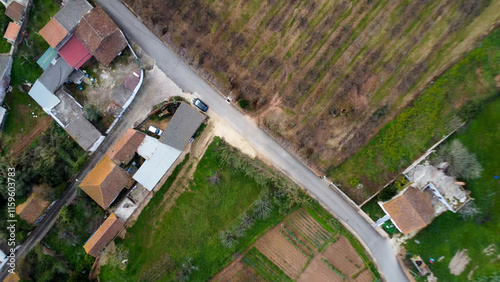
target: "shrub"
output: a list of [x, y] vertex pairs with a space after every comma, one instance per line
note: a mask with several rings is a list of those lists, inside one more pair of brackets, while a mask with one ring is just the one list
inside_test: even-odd
[[394, 186], [395, 185], [391, 185], [385, 188], [386, 189], [381, 190], [377, 197], [378, 200], [381, 201], [385, 201], [389, 200], [396, 195], [398, 191], [397, 190]]
[[249, 105], [249, 101], [245, 99], [240, 99], [238, 102], [239, 106], [244, 109], [246, 109]]

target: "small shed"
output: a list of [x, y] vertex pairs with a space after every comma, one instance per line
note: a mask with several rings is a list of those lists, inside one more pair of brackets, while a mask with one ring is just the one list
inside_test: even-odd
[[98, 257], [100, 253], [113, 239], [118, 233], [124, 225], [124, 221], [120, 220], [114, 213], [111, 213], [107, 219], [103, 223], [96, 231], [87, 241], [84, 246], [85, 251], [91, 256]]
[[37, 61], [37, 64], [45, 71], [56, 58], [58, 54], [56, 50], [55, 50], [51, 47], [49, 47], [44, 53]]
[[161, 136], [159, 140], [163, 143], [179, 150], [182, 151], [188, 143], [190, 139], [196, 132], [205, 119], [206, 117], [195, 109], [186, 103], [182, 103], [177, 109], [174, 115]]
[[8, 26], [4, 35], [4, 38], [11, 43], [14, 43], [16, 40], [19, 33], [21, 27], [20, 25], [13, 22], [10, 22]]
[[38, 193], [33, 193], [25, 202], [21, 204], [16, 207], [16, 212], [20, 218], [24, 220], [28, 223], [32, 225], [36, 222], [39, 217], [44, 213], [45, 209], [49, 206], [49, 202], [41, 198]]

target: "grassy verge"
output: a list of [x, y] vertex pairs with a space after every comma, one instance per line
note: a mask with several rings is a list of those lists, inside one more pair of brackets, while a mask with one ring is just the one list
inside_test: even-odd
[[[486, 106], [482, 113], [468, 125], [466, 130], [454, 137], [459, 139], [471, 152], [475, 153], [484, 169], [481, 178], [467, 182], [466, 189], [471, 191], [471, 196], [475, 199], [475, 203], [482, 213], [472, 219], [464, 219], [457, 214], [449, 212], [443, 214], [436, 218], [429, 227], [418, 233], [414, 240], [408, 241], [406, 248], [409, 254], [419, 254], [426, 262], [431, 258], [437, 260], [444, 255], [443, 261], [428, 265], [434, 273], [441, 281], [466, 281], [470, 272], [474, 270], [473, 279], [492, 274], [500, 268], [500, 262], [493, 259], [499, 254], [498, 249], [493, 254], [488, 256], [482, 251], [493, 243], [498, 248], [498, 235], [500, 231], [500, 210], [499, 206], [500, 200], [500, 180], [493, 178], [500, 175], [500, 160], [497, 154], [500, 142], [500, 99], [496, 99]], [[448, 266], [450, 261], [458, 250], [467, 249], [467, 253], [471, 260], [460, 276], [451, 275]], [[415, 240], [419, 240], [420, 244], [416, 244]]]
[[[470, 104], [470, 100], [480, 103], [497, 94], [497, 83], [493, 78], [500, 73], [500, 29], [496, 29], [473, 50], [441, 76], [418, 97], [414, 102], [392, 121], [386, 124], [372, 140], [356, 154], [338, 167], [330, 169], [328, 174], [338, 183], [342, 183], [342, 188], [345, 192], [359, 203], [370, 196], [393, 177], [403, 168], [408, 165], [430, 146], [453, 128], [453, 121], [457, 120], [456, 115], [465, 113], [464, 106]], [[348, 181], [355, 177], [359, 178], [360, 183], [364, 184], [365, 190], [360, 193]]]

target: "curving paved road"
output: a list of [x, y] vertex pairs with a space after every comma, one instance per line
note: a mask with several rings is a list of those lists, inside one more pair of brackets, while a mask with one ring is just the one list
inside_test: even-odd
[[168, 47], [162, 42], [132, 13], [118, 0], [96, 0], [108, 13], [125, 33], [141, 46], [148, 54], [154, 58], [159, 68], [182, 89], [189, 92], [196, 92], [213, 110], [239, 133], [250, 142], [254, 148], [290, 177], [311, 193], [332, 211], [352, 229], [370, 250], [387, 281], [408, 281], [398, 262], [394, 251], [387, 240], [380, 235], [358, 212], [307, 167], [289, 153], [268, 135], [256, 126], [257, 125], [236, 109], [226, 103], [223, 97], [201, 77], [186, 64]]

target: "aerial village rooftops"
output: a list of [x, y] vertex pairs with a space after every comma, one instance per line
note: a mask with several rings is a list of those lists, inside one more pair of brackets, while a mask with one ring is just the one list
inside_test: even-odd
[[435, 215], [435, 211], [430, 201], [423, 192], [417, 188], [411, 187], [407, 187], [401, 193], [385, 203], [380, 203], [382, 208], [391, 218], [391, 219], [396, 226], [404, 235], [418, 230], [426, 226], [431, 222]]
[[59, 98], [52, 93], [52, 92], [48, 90], [46, 86], [41, 83], [38, 79], [33, 85], [28, 94], [42, 107], [44, 111], [48, 113], [53, 108], [58, 104], [61, 102]]
[[45, 209], [49, 206], [49, 202], [41, 198], [37, 192], [33, 192], [30, 196], [25, 202], [21, 204], [16, 207], [16, 212], [20, 218], [24, 220], [30, 224], [34, 224], [39, 217], [44, 213]]

